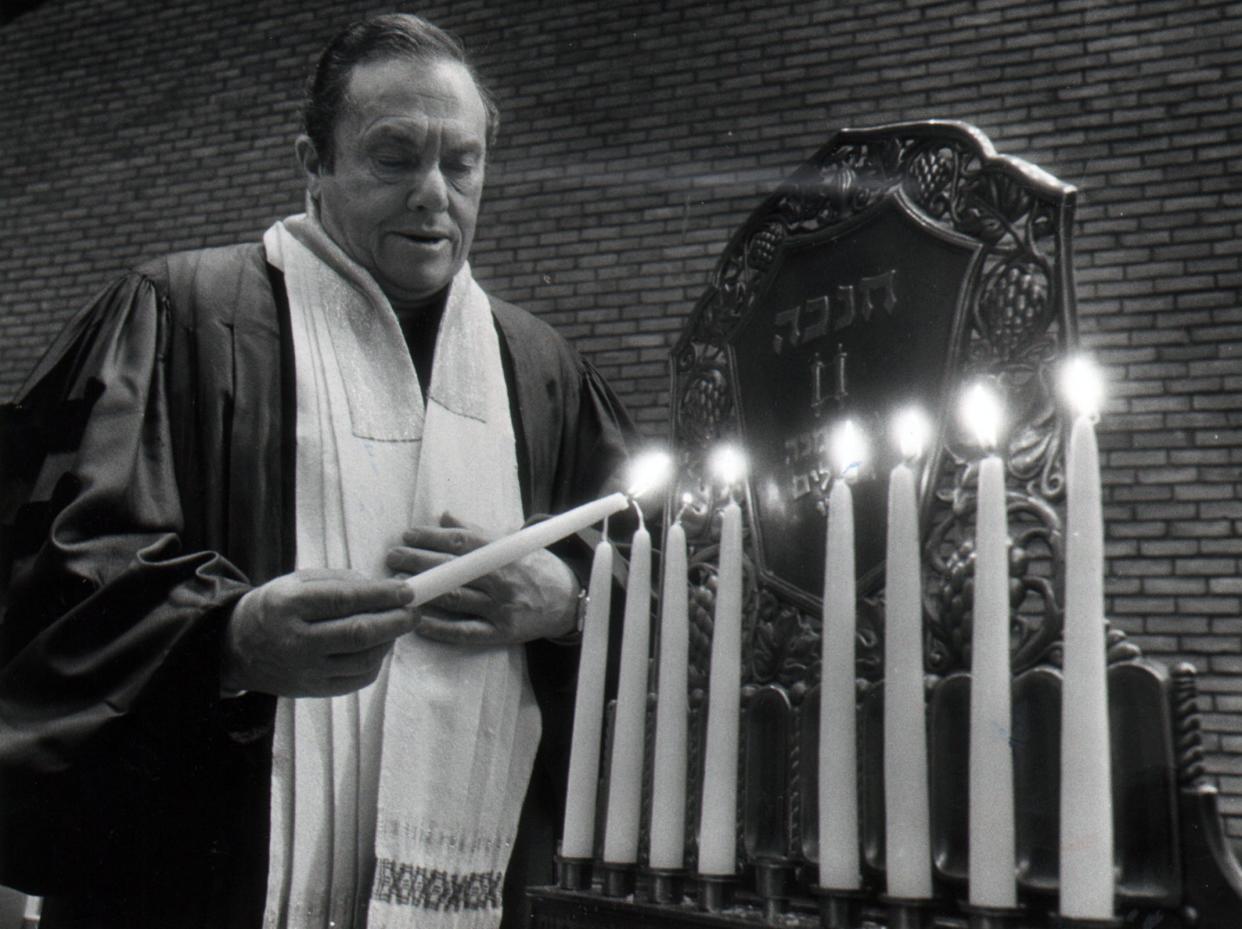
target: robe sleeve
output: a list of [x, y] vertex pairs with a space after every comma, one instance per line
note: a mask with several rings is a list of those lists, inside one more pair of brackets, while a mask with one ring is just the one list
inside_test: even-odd
[[566, 429], [567, 440], [557, 471], [554, 510], [561, 510], [625, 487], [624, 469], [630, 453], [640, 441], [637, 429], [620, 401], [596, 369], [585, 359], [576, 357], [578, 406], [574, 420]]
[[109, 859], [124, 856], [126, 815], [149, 816], [174, 767], [210, 747], [219, 709], [219, 653], [222, 630], [235, 603], [250, 587], [242, 573], [216, 552], [186, 550], [168, 386], [170, 308], [150, 279], [132, 273], [113, 285], [69, 325], [5, 415], [6, 565], [0, 565], [5, 612], [0, 627], [0, 878], [37, 892], [54, 892], [58, 873], [70, 888], [88, 871], [124, 866]]

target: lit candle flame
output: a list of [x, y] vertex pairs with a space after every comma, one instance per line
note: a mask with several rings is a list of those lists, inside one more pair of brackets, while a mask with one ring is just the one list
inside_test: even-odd
[[981, 383], [976, 383], [969, 388], [963, 397], [961, 412], [967, 426], [973, 430], [979, 443], [984, 449], [991, 451], [996, 447], [1002, 418], [1002, 408], [996, 393]]
[[833, 435], [832, 448], [832, 455], [837, 475], [844, 478], [856, 473], [865, 462], [867, 449], [865, 436], [853, 421], [847, 419], [838, 426]]
[[745, 476], [747, 465], [745, 457], [735, 447], [726, 445], [718, 448], [711, 457], [711, 468], [721, 482], [729, 486], [736, 484]]
[[1101, 369], [1086, 355], [1075, 355], [1064, 363], [1061, 373], [1061, 389], [1067, 400], [1077, 413], [1094, 419], [1098, 416], [1104, 396], [1104, 381]]
[[657, 450], [644, 453], [634, 459], [629, 468], [629, 488], [625, 493], [632, 498], [639, 497], [651, 490], [665, 484], [671, 475], [673, 468], [672, 457], [666, 452]]
[[903, 458], [909, 461], [916, 459], [921, 455], [930, 437], [930, 423], [924, 413], [916, 407], [909, 407], [899, 412], [895, 418], [893, 428], [895, 437]]

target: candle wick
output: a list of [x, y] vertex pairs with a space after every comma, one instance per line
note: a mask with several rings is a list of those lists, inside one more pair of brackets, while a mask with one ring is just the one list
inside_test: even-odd
[[637, 499], [630, 496], [629, 501], [633, 507], [637, 515], [638, 521], [638, 527], [640, 531], [645, 528], [645, 523], [642, 509]]
[[610, 514], [604, 517], [602, 525], [602, 538], [605, 542], [609, 540], [609, 524]]

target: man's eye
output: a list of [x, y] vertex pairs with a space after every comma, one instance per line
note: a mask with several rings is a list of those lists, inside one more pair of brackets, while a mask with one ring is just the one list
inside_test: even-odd
[[373, 157], [374, 163], [378, 166], [384, 169], [393, 170], [403, 169], [411, 166], [414, 162], [408, 156], [400, 153], [382, 153], [376, 153]]
[[446, 173], [457, 176], [467, 175], [477, 170], [479, 163], [479, 159], [475, 156], [463, 156], [449, 159], [443, 164], [443, 169]]

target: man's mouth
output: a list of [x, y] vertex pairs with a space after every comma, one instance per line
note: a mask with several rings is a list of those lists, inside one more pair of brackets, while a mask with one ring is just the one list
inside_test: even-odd
[[448, 241], [448, 237], [444, 235], [431, 233], [402, 232], [397, 234], [402, 238], [413, 243], [426, 246], [435, 246]]

